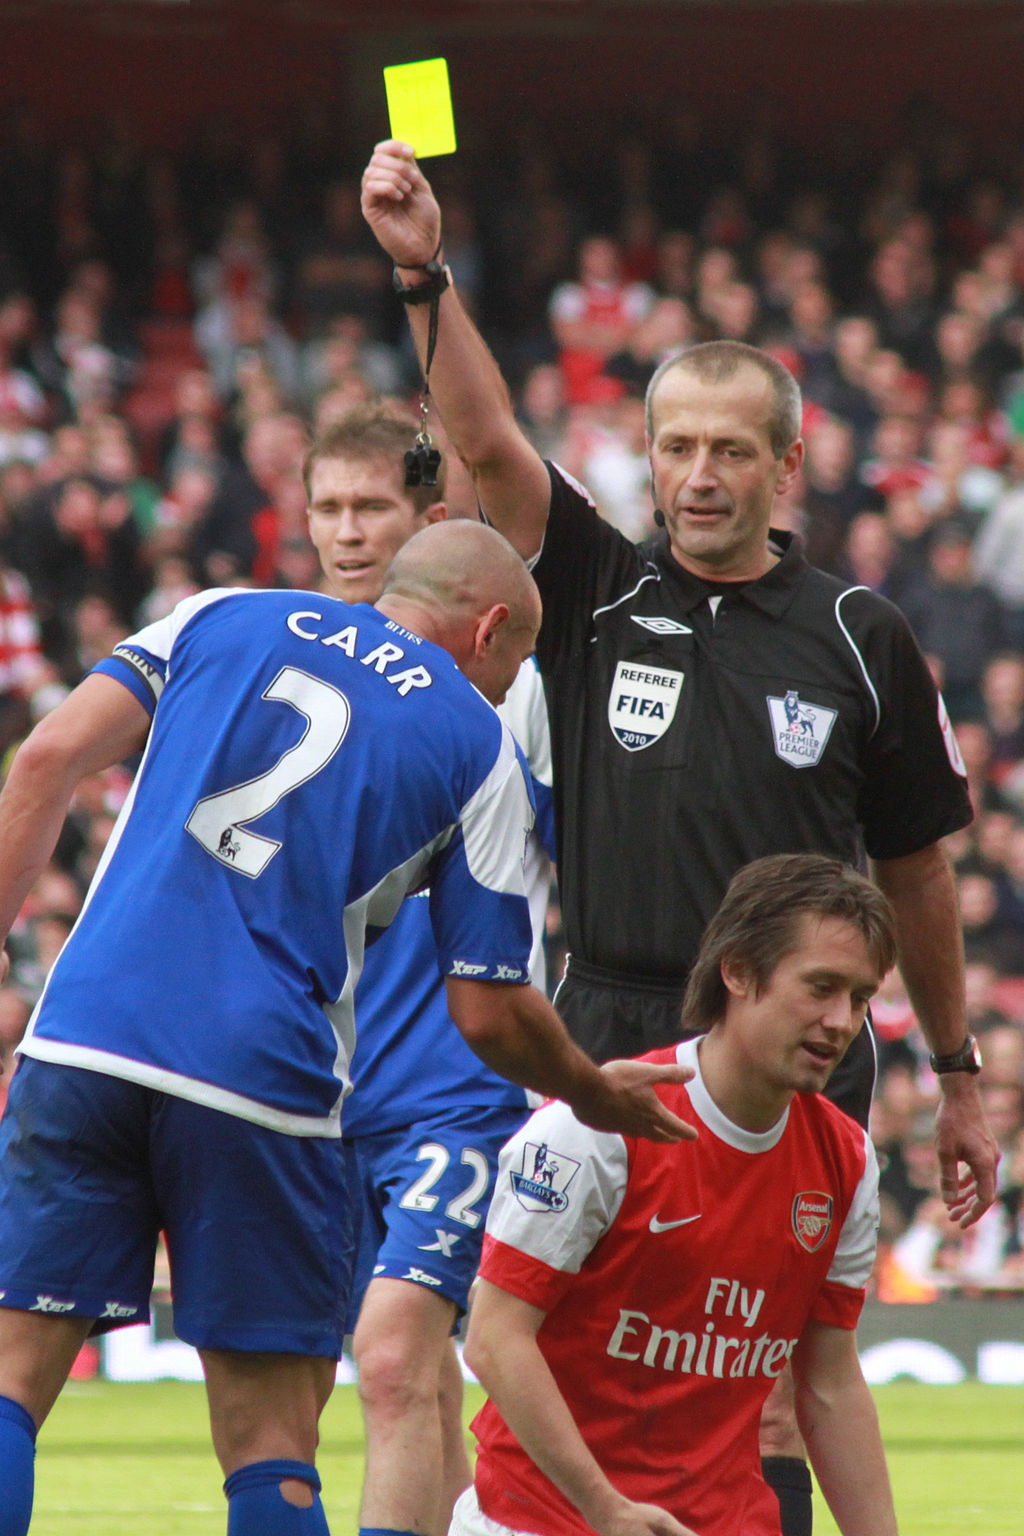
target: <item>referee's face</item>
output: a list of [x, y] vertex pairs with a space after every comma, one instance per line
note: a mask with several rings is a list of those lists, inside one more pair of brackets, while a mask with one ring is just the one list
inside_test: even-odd
[[655, 503], [663, 512], [673, 555], [687, 569], [707, 579], [741, 581], [760, 577], [774, 562], [766, 543], [775, 495], [791, 487], [802, 460], [802, 444], [798, 439], [780, 460], [775, 457], [769, 434], [772, 406], [771, 383], [757, 367], [741, 366], [731, 378], [709, 384], [683, 368], [671, 369], [662, 380], [652, 403], [652, 435], [649, 446]]

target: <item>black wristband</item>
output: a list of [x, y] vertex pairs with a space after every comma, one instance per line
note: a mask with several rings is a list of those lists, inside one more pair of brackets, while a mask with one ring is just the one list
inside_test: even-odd
[[402, 303], [413, 305], [426, 303], [441, 295], [451, 283], [451, 273], [447, 265], [443, 265], [435, 258], [419, 269], [427, 274], [427, 282], [404, 286], [398, 267], [394, 268], [392, 281], [394, 292]]

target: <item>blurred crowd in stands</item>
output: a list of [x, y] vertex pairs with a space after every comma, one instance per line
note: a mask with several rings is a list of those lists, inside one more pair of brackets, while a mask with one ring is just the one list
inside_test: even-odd
[[[944, 691], [966, 764], [977, 819], [950, 843], [961, 892], [972, 1028], [980, 1039], [987, 1113], [1003, 1147], [1001, 1200], [970, 1234], [957, 1234], [939, 1204], [930, 1123], [936, 1095], [921, 1035], [895, 973], [875, 1007], [882, 1061], [873, 1130], [882, 1163], [885, 1237], [877, 1290], [891, 1300], [926, 1299], [948, 1285], [989, 1290], [1024, 1288], [1024, 162], [991, 162], [941, 113], [922, 104], [907, 114], [901, 148], [872, 156], [802, 155], [768, 132], [722, 143], [685, 111], [657, 133], [625, 132], [604, 156], [570, 166], [528, 139], [495, 176], [474, 176], [472, 155], [428, 165], [445, 207], [445, 255], [512, 385], [522, 423], [536, 446], [586, 483], [605, 516], [635, 538], [652, 532], [642, 393], [660, 359], [690, 342], [726, 335], [771, 348], [796, 372], [805, 392], [806, 471], [779, 517], [803, 535], [815, 563], [888, 596], [906, 613]], [[299, 466], [308, 436], [356, 403], [382, 394], [415, 401], [419, 380], [385, 262], [360, 219], [358, 173], [366, 152], [270, 133], [246, 145], [212, 133], [179, 155], [144, 151], [116, 132], [95, 147], [47, 143], [16, 115], [0, 128], [0, 755], [122, 637], [207, 584], [318, 586], [320, 569], [307, 537]], [[76, 798], [53, 864], [32, 894], [12, 935], [13, 979], [0, 993], [0, 1043], [7, 1063], [52, 959], [69, 931], [130, 780], [130, 765], [89, 781]], [[471, 490], [455, 477], [452, 510], [473, 514]]]

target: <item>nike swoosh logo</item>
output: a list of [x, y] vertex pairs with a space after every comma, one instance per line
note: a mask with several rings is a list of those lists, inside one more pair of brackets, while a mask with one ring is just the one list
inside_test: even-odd
[[659, 1233], [691, 1223], [699, 1219], [702, 1213], [697, 1213], [696, 1215], [672, 1221], [664, 1222], [660, 1220], [658, 1216], [653, 1216], [649, 1223], [649, 1230], [653, 1233]]

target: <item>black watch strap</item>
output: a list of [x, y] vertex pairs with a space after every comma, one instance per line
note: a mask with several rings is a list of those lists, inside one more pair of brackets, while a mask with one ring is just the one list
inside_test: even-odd
[[427, 303], [440, 296], [451, 284], [451, 273], [449, 267], [433, 259], [420, 269], [428, 275], [425, 282], [408, 285], [403, 284], [398, 267], [394, 269], [392, 281], [394, 291], [402, 303], [413, 305]]
[[976, 1076], [981, 1070], [981, 1059], [976, 1040], [973, 1035], [968, 1034], [962, 1047], [956, 1052], [946, 1055], [930, 1054], [929, 1062], [932, 1069], [938, 1076], [956, 1072], [965, 1072]]

